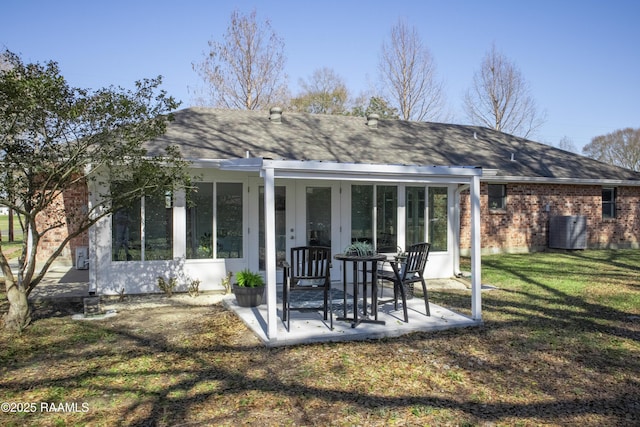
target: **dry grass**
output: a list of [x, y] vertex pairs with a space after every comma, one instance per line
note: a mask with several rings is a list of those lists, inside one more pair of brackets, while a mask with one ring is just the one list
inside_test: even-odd
[[[509, 425], [571, 425], [575, 426], [640, 425], [640, 253], [636, 251], [588, 251], [579, 253], [483, 257], [484, 281], [501, 289], [483, 293], [484, 327], [479, 328], [415, 334], [395, 339], [275, 348], [263, 348], [233, 314], [221, 306], [185, 308], [179, 324], [166, 308], [124, 312], [103, 322], [75, 322], [64, 312], [49, 312], [20, 337], [0, 332], [0, 402], [37, 403], [36, 413], [0, 413], [1, 425], [260, 425]], [[465, 312], [469, 297], [461, 292], [433, 293], [433, 301]], [[40, 402], [78, 403], [79, 412], [42, 412]]]

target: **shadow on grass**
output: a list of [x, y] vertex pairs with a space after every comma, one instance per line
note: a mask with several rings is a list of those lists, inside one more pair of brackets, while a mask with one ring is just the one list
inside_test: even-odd
[[[580, 282], [575, 285], [582, 289], [592, 282], [604, 286], [628, 286], [637, 283], [640, 272], [640, 266], [615, 261], [615, 251], [611, 251], [611, 255], [605, 258], [589, 257], [586, 252], [577, 253], [573, 252], [566, 255], [572, 268], [563, 267], [564, 263], [557, 266], [542, 266], [533, 261], [528, 265], [513, 266], [502, 261], [499, 257], [483, 260], [483, 267], [499, 270], [524, 285], [511, 289], [505, 288], [500, 290], [506, 298], [491, 298], [495, 295], [484, 293], [488, 297], [483, 299], [483, 309], [509, 313], [520, 321], [533, 322], [542, 322], [561, 330], [598, 332], [636, 341], [640, 341], [640, 333], [637, 327], [637, 313], [622, 310], [612, 307], [606, 298], [602, 303], [587, 301], [583, 295], [574, 295], [564, 290], [559, 286], [552, 286], [542, 281], [539, 277], [559, 278], [571, 281], [572, 278], [579, 277]], [[617, 284], [602, 283], [604, 277]], [[582, 266], [576, 264], [576, 258], [586, 264]], [[615, 266], [617, 270], [611, 270], [611, 266]], [[598, 264], [604, 265], [599, 268]]]
[[[468, 396], [443, 395], [426, 387], [422, 394], [399, 394], [393, 396], [360, 390], [342, 390], [337, 388], [310, 386], [281, 376], [281, 371], [292, 349], [268, 349], [261, 346], [213, 345], [201, 346], [186, 346], [169, 343], [160, 336], [145, 336], [100, 325], [80, 324], [81, 334], [92, 337], [92, 341], [129, 342], [132, 348], [126, 354], [119, 354], [117, 349], [107, 346], [98, 351], [82, 355], [88, 367], [85, 371], [67, 375], [56, 373], [55, 379], [37, 378], [20, 378], [3, 382], [3, 388], [9, 392], [46, 388], [52, 390], [46, 401], [59, 401], [68, 391], [82, 387], [90, 387], [93, 395], [112, 396], [136, 396], [116, 418], [121, 422], [125, 421], [130, 425], [173, 425], [182, 423], [191, 418], [194, 412], [202, 409], [203, 402], [211, 402], [223, 397], [223, 402], [235, 402], [236, 409], [197, 421], [213, 425], [239, 421], [251, 411], [260, 412], [262, 408], [254, 408], [247, 400], [250, 393], [258, 392], [273, 396], [274, 401], [285, 398], [301, 402], [318, 400], [329, 406], [339, 403], [368, 413], [414, 408], [425, 410], [452, 410], [475, 422], [497, 422], [511, 417], [530, 418], [542, 422], [557, 422], [559, 414], [576, 417], [602, 415], [619, 425], [626, 425], [628, 410], [638, 409], [637, 396], [623, 386], [617, 387], [605, 398], [588, 394], [581, 398], [569, 397], [543, 402], [517, 404], [496, 402], [484, 402], [480, 405]], [[187, 364], [167, 370], [166, 365], [154, 366], [138, 371], [124, 372], [117, 367], [127, 358], [152, 357], [159, 360], [189, 360]], [[311, 424], [334, 422], [339, 414], [327, 415], [324, 411], [319, 414], [311, 408], [301, 410], [296, 423]], [[465, 333], [461, 331], [449, 331], [441, 334], [416, 334], [412, 340], [446, 340]], [[170, 375], [170, 380], [160, 388], [143, 386], [149, 378]], [[104, 422], [104, 415], [90, 412], [83, 417], [82, 422]], [[245, 373], [256, 365], [260, 365], [265, 372], [261, 377], [249, 376]], [[48, 361], [60, 363], [78, 355], [60, 353]], [[327, 351], [329, 345], [306, 346], [309, 351]], [[482, 369], [492, 371], [504, 367], [485, 365]], [[211, 354], [231, 356], [219, 362]], [[79, 343], [69, 339], [68, 348], [78, 347]], [[30, 364], [28, 360], [13, 366], [17, 368]], [[392, 340], [383, 340], [380, 345], [389, 344]], [[92, 361], [103, 361], [96, 367]], [[216, 384], [207, 390], [206, 384]], [[68, 390], [61, 396], [59, 390]]]
[[[508, 423], [522, 419], [524, 424], [638, 425], [640, 387], [639, 325], [628, 312], [585, 299], [540, 281], [540, 266], [511, 266], [489, 259], [483, 262], [488, 269], [498, 269], [523, 284], [482, 293], [485, 327], [416, 334], [399, 338], [357, 343], [324, 344], [278, 348], [238, 344], [229, 339], [227, 329], [213, 325], [193, 337], [173, 342], [160, 332], [153, 334], [135, 328], [99, 323], [80, 323], [55, 337], [55, 349], [69, 349], [53, 353], [42, 347], [31, 357], [21, 358], [18, 349], [2, 353], [3, 378], [0, 383], [5, 394], [18, 397], [27, 390], [52, 390], [46, 398], [56, 402], [73, 393], [90, 393], [89, 401], [121, 399], [121, 404], [82, 414], [81, 423], [117, 422], [129, 425], [171, 425], [188, 423], [195, 417], [197, 423], [213, 425], [243, 423], [261, 425], [289, 423], [298, 425], [379, 423], [392, 421], [394, 411], [418, 414], [407, 422], [421, 424], [455, 424]], [[430, 374], [405, 372], [400, 362], [408, 354], [415, 365], [440, 366], [452, 380], [448, 385], [432, 385], [435, 367]], [[469, 294], [464, 291], [430, 293], [433, 300], [455, 309], [468, 310]], [[76, 371], [20, 377], [19, 372], [42, 364], [45, 357], [47, 366], [77, 366]], [[376, 382], [364, 386], [357, 374], [378, 369], [381, 373]], [[396, 381], [417, 375], [423, 387], [418, 390], [407, 388]], [[234, 316], [219, 305], [211, 308], [211, 319]], [[347, 383], [317, 383], [315, 377], [342, 376]], [[619, 261], [616, 266], [625, 270], [619, 280], [628, 281], [627, 271], [636, 268]], [[347, 359], [363, 356], [367, 365], [354, 367]], [[54, 329], [36, 332], [45, 337], [58, 332]], [[484, 398], [474, 393], [481, 389], [493, 398]], [[592, 264], [603, 260], [580, 256]], [[572, 276], [573, 271], [557, 271], [558, 275]], [[513, 396], [523, 394], [517, 403]]]
[[[239, 422], [253, 413], [264, 415], [275, 408], [263, 408], [251, 403], [251, 395], [255, 393], [269, 395], [273, 405], [282, 400], [295, 401], [296, 424], [330, 424], [341, 416], [325, 409], [336, 405], [349, 407], [366, 414], [386, 413], [393, 410], [438, 411], [449, 410], [473, 423], [495, 422], [516, 417], [554, 423], [565, 416], [601, 416], [617, 425], [629, 425], [628, 412], [639, 409], [637, 398], [639, 384], [620, 384], [604, 396], [600, 393], [586, 393], [583, 397], [567, 396], [531, 403], [478, 402], [470, 396], [433, 390], [425, 377], [425, 389], [420, 393], [402, 392], [392, 396], [368, 390], [323, 386], [312, 386], [283, 374], [287, 369], [304, 369], [302, 365], [295, 365], [298, 351], [308, 354], [330, 352], [333, 345], [320, 345], [271, 349], [258, 345], [226, 345], [224, 334], [210, 342], [169, 343], [160, 333], [151, 335], [131, 329], [125, 330], [99, 323], [79, 323], [75, 334], [69, 337], [59, 336], [55, 347], [70, 349], [47, 356], [48, 366], [63, 365], [73, 360], [87, 368], [70, 373], [52, 371], [50, 380], [46, 375], [15, 378], [1, 381], [5, 393], [19, 393], [24, 390], [51, 389], [46, 401], [59, 401], [76, 390], [90, 390], [92, 396], [116, 396], [127, 401], [116, 416], [90, 411], [82, 417], [82, 422], [98, 423], [117, 420], [132, 425], [173, 425], [183, 423], [204, 407], [220, 402], [225, 409], [219, 414], [199, 418], [198, 422], [212, 425]], [[421, 333], [401, 339], [352, 344], [357, 351], [376, 345], [406, 348], [419, 347], [432, 348], [437, 342], [444, 349], [448, 343], [459, 344], [476, 335], [487, 338], [486, 346], [492, 345], [487, 328], [518, 328], [528, 324], [524, 318], [493, 325], [479, 331], [474, 329], [449, 331], [431, 334]], [[501, 363], [484, 363], [473, 367], [475, 372], [483, 372], [490, 377], [514, 366]], [[40, 358], [47, 350], [41, 349], [41, 353], [32, 360], [1, 361], [3, 365], [19, 370], [40, 362]], [[496, 292], [489, 298], [490, 310], [503, 310], [509, 306], [508, 301], [501, 303]], [[601, 366], [601, 359], [591, 364], [589, 359], [601, 357], [594, 352], [584, 352], [581, 357], [585, 367]], [[468, 349], [454, 348], [446, 351], [456, 360], [469, 359]], [[513, 363], [519, 359], [517, 353], [531, 350], [530, 346], [521, 348], [514, 341], [510, 358]], [[539, 373], [533, 371], [522, 376], [517, 382], [525, 384], [538, 379]], [[149, 378], [168, 377], [162, 385], [149, 385]], [[636, 359], [623, 368], [637, 372], [640, 368]], [[215, 306], [212, 315], [221, 315], [224, 309]], [[83, 347], [106, 343], [84, 353]], [[247, 375], [257, 367], [262, 371], [261, 375]], [[114, 347], [114, 343], [127, 343], [127, 349]], [[314, 407], [304, 408], [304, 403], [315, 401]], [[536, 324], [548, 323], [553, 320], [542, 318]], [[327, 406], [318, 412], [317, 401]], [[350, 369], [347, 365], [340, 368], [347, 375]], [[341, 344], [344, 350], [350, 344]], [[615, 362], [611, 369], [619, 368]], [[259, 415], [255, 422], [261, 424]], [[505, 350], [496, 346], [495, 351]]]

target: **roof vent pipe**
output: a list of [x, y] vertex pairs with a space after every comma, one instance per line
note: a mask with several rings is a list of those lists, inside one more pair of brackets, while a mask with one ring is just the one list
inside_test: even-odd
[[372, 128], [377, 128], [378, 121], [379, 119], [379, 115], [377, 114], [369, 114], [365, 117], [367, 118], [367, 126], [368, 126]]
[[269, 120], [274, 123], [280, 124], [281, 122], [282, 112], [282, 108], [278, 107], [271, 107], [270, 110]]
[[515, 153], [512, 152], [511, 155], [510, 161], [511, 159], [511, 161], [515, 161]]

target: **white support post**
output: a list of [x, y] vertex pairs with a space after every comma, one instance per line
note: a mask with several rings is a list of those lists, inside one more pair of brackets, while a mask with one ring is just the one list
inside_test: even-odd
[[264, 196], [265, 218], [265, 259], [266, 263], [265, 268], [266, 272], [267, 292], [267, 338], [271, 341], [277, 340], [277, 295], [276, 272], [276, 247], [275, 224], [275, 188], [274, 169], [265, 167], [263, 176], [264, 178]]
[[186, 225], [187, 222], [186, 217], [186, 192], [183, 190], [179, 190], [174, 194], [173, 201], [173, 259], [186, 259], [186, 238], [187, 234]]
[[480, 177], [475, 175], [472, 179], [470, 191], [471, 213], [471, 265], [472, 299], [471, 304], [472, 318], [477, 321], [482, 321], [481, 294], [481, 235], [480, 212]]

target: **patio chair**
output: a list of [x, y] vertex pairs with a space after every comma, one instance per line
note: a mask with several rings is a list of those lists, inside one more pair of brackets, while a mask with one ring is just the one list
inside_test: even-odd
[[[330, 293], [331, 289], [330, 271], [331, 265], [331, 253], [330, 248], [318, 246], [304, 246], [291, 248], [289, 262], [283, 262], [284, 283], [283, 290], [283, 308], [282, 312], [283, 320], [287, 325], [287, 330], [290, 329], [290, 310], [303, 311], [316, 311], [322, 309], [324, 313], [324, 320], [330, 320], [330, 329], [333, 330], [333, 310]], [[291, 293], [309, 292], [323, 292], [323, 305], [319, 307], [291, 307]]]
[[399, 296], [402, 298], [404, 321], [408, 323], [408, 315], [406, 299], [406, 286], [419, 281], [422, 285], [426, 311], [426, 315], [430, 317], [430, 313], [426, 283], [423, 276], [430, 249], [430, 243], [425, 242], [412, 245], [407, 249], [407, 255], [406, 262], [398, 263], [393, 261], [391, 264], [393, 271], [382, 270], [378, 272], [378, 279], [384, 281], [389, 281], [393, 283], [394, 298], [385, 300], [378, 299], [377, 305], [385, 304], [393, 302], [395, 305], [395, 310], [398, 310], [398, 300]]

